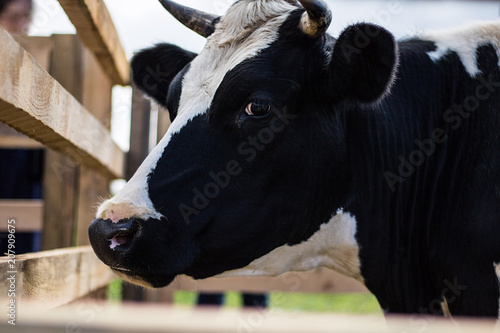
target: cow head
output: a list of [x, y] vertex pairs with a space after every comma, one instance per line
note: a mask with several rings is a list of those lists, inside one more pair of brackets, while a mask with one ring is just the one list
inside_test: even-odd
[[368, 24], [350, 26], [336, 39], [326, 34], [331, 16], [327, 6], [319, 0], [239, 0], [221, 18], [185, 8], [168, 1], [162, 1], [165, 7], [186, 25], [208, 38], [204, 49], [197, 55], [172, 45], [160, 44], [137, 54], [132, 61], [133, 78], [136, 85], [170, 112], [172, 126], [121, 192], [101, 205], [89, 230], [92, 246], [100, 259], [127, 280], [147, 286], [159, 287], [169, 284], [179, 273], [201, 278], [236, 270], [276, 274], [288, 269], [308, 269], [324, 263], [316, 260], [307, 265], [291, 264], [287, 267], [267, 267], [266, 254], [273, 253], [284, 262], [301, 262], [293, 248], [314, 237], [326, 244], [345, 241], [345, 228], [355, 228], [355, 222], [339, 210], [345, 202], [349, 188], [350, 168], [346, 154], [343, 120], [348, 105], [374, 103], [386, 94], [393, 79], [397, 58], [394, 37], [381, 27]]

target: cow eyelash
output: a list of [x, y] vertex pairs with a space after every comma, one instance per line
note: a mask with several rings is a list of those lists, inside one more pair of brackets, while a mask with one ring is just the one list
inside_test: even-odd
[[246, 106], [245, 110], [246, 114], [250, 116], [259, 117], [267, 115], [271, 110], [271, 105], [270, 103], [265, 101], [258, 100], [256, 101], [251, 102]]

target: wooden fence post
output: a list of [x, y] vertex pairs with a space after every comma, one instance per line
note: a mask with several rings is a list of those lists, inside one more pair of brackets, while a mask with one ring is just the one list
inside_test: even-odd
[[168, 111], [164, 108], [160, 106], [158, 106], [158, 116], [157, 137], [157, 143], [161, 140], [166, 133], [171, 124], [171, 123]]
[[[57, 248], [89, 244], [87, 230], [89, 224], [93, 217], [99, 198], [106, 198], [108, 194], [109, 178], [85, 166], [81, 166], [66, 156], [49, 150], [46, 157], [46, 170], [44, 182], [44, 196], [45, 200], [44, 229], [42, 245], [44, 251]], [[89, 51], [85, 49], [78, 37], [74, 35], [56, 35], [52, 37], [54, 46], [51, 60], [50, 73], [67, 90], [109, 130], [111, 117], [112, 82], [105, 74], [100, 65]], [[90, 131], [87, 135], [94, 135]]]
[[[110, 130], [111, 126], [112, 92], [113, 83], [103, 70], [100, 64], [93, 55], [85, 48], [83, 48], [83, 89], [82, 104], [88, 110], [103, 124], [106, 129]], [[77, 224], [74, 245], [78, 246], [90, 244], [88, 237], [88, 226], [94, 217], [99, 200], [105, 199], [109, 197], [109, 185], [110, 179], [100, 173], [85, 166], [81, 166], [78, 190], [78, 201], [76, 222]]]
[[130, 149], [127, 155], [126, 172], [126, 178], [130, 179], [147, 156], [149, 152], [149, 139], [151, 107], [150, 101], [146, 99], [141, 91], [134, 87], [133, 86], [131, 121]]
[[[44, 192], [45, 207], [44, 212], [44, 226], [42, 238], [42, 249], [47, 250], [73, 246], [74, 223], [76, 218], [76, 207], [78, 196], [76, 190], [78, 182], [79, 168], [78, 164], [65, 155], [47, 149], [45, 165]], [[74, 35], [53, 35], [53, 49], [49, 73], [70, 93], [81, 103], [83, 93], [82, 46]]]

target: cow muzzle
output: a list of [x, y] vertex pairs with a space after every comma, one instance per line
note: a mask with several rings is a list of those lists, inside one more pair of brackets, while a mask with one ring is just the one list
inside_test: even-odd
[[113, 270], [115, 274], [126, 281], [146, 287], [158, 288], [163, 287], [171, 283], [177, 275], [189, 268], [197, 252], [193, 243], [188, 241], [186, 234], [182, 235], [166, 220], [131, 218], [114, 221], [110, 219], [95, 218], [89, 226], [89, 237], [92, 248], [99, 259]]
[[89, 236], [90, 242], [95, 252], [99, 259], [112, 268], [117, 269], [127, 269], [123, 267], [122, 256], [126, 254], [132, 247], [136, 238], [141, 235], [143, 221], [141, 220], [132, 218], [132, 219], [119, 220], [116, 224], [110, 220], [94, 219], [89, 227]]

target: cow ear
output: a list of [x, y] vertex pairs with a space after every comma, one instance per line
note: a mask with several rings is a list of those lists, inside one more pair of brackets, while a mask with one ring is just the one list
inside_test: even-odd
[[161, 105], [166, 106], [166, 100], [170, 84], [176, 75], [189, 63], [196, 57], [196, 54], [185, 50], [174, 45], [164, 43], [158, 44], [151, 48], [145, 49], [137, 53], [131, 61], [132, 75], [132, 79], [137, 87]]
[[363, 23], [350, 26], [342, 32], [335, 45], [332, 58], [330, 74], [340, 99], [368, 103], [376, 102], [388, 92], [394, 80], [398, 58], [397, 45], [393, 35], [382, 27], [376, 25]]

